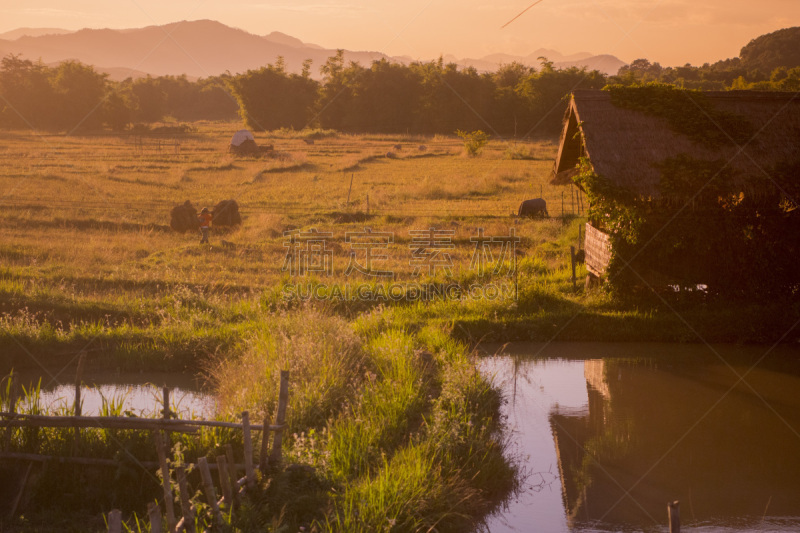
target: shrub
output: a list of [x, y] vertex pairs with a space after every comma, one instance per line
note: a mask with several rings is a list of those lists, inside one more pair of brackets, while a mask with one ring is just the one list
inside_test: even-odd
[[460, 137], [464, 141], [464, 145], [466, 152], [469, 156], [475, 156], [479, 155], [483, 148], [489, 141], [489, 135], [481, 130], [477, 130], [469, 133], [461, 130], [456, 130], [456, 135]]

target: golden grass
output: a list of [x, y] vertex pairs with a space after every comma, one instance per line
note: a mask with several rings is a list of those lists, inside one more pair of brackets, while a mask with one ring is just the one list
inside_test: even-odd
[[[273, 144], [280, 158], [233, 157], [226, 151], [230, 133], [240, 127], [233, 123], [198, 123], [196, 132], [176, 139], [140, 138], [113, 135], [87, 137], [41, 136], [25, 132], [1, 132], [0, 207], [3, 211], [4, 240], [0, 244], [0, 259], [7, 272], [49, 287], [63, 279], [111, 279], [150, 283], [179, 283], [223, 285], [264, 289], [287, 277], [281, 271], [286, 253], [284, 230], [316, 228], [333, 234], [326, 246], [334, 252], [334, 278], [341, 281], [349, 260], [350, 246], [344, 234], [369, 228], [395, 234], [380, 268], [395, 271], [400, 279], [411, 280], [409, 230], [432, 227], [453, 230], [456, 249], [451, 252], [454, 273], [467, 271], [474, 246], [469, 240], [482, 227], [487, 235], [508, 235], [512, 227], [523, 240], [517, 252], [524, 255], [552, 234], [547, 221], [519, 220], [512, 216], [523, 199], [545, 195], [552, 215], [559, 215], [562, 189], [547, 185], [551, 163], [546, 160], [506, 160], [506, 142], [491, 142], [479, 158], [463, 158], [459, 139], [443, 136], [339, 135], [318, 139], [311, 146], [291, 132], [257, 133], [258, 144]], [[197, 234], [178, 234], [168, 229], [170, 208], [189, 199], [197, 208], [231, 198], [239, 203], [244, 220], [240, 229], [212, 231], [212, 247], [199, 247]], [[544, 142], [518, 142], [527, 152], [554, 156], [555, 145]], [[87, 283], [86, 293], [79, 284], [72, 284], [77, 296], [106, 297], [96, 284]], [[236, 244], [223, 249], [220, 239]]]

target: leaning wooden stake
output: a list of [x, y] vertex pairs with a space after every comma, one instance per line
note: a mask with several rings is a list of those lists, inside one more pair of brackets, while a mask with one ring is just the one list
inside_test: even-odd
[[253, 464], [253, 452], [251, 431], [249, 421], [249, 412], [245, 410], [242, 414], [243, 441], [245, 470], [247, 482], [247, 486], [251, 488], [255, 486], [255, 472]]
[[167, 462], [165, 436], [159, 432], [155, 432], [154, 435], [162, 479], [162, 485], [164, 498], [164, 502], [168, 528], [170, 532], [175, 531], [176, 522], [177, 523], [174, 510], [172, 493], [171, 488], [171, 481], [169, 469]]
[[349, 208], [350, 198], [354, 176], [354, 172], [353, 174], [351, 174], [350, 186], [349, 186], [347, 198], [346, 207]]
[[574, 246], [570, 246], [571, 264], [572, 276], [571, 278], [573, 286], [573, 290], [577, 288], [576, 281], [576, 255]]
[[178, 482], [179, 492], [183, 517], [182, 522], [183, 526], [188, 533], [195, 533], [193, 509], [192, 511], [191, 495], [189, 494], [188, 483], [186, 477], [185, 467], [179, 464], [176, 468], [176, 473]]
[[[286, 414], [289, 396], [289, 371], [281, 371], [281, 378], [278, 404], [276, 420], [276, 424], [280, 426], [284, 425], [286, 421]], [[283, 430], [282, 428], [275, 431], [272, 449], [270, 456], [270, 462], [274, 464], [279, 464], [282, 459], [282, 442]]]
[[108, 533], [121, 533], [122, 529], [122, 520], [121, 511], [115, 509], [110, 512], [108, 516]]
[[269, 415], [265, 415], [263, 422], [262, 437], [259, 461], [259, 468], [263, 474], [266, 474], [268, 469], [269, 463], [268, 455], [269, 449], [269, 431], [270, 419]]
[[233, 506], [233, 491], [230, 482], [230, 476], [228, 471], [226, 455], [216, 456], [216, 460], [218, 467], [218, 474], [221, 488], [224, 500], [228, 507]]
[[148, 502], [147, 509], [150, 526], [150, 533], [162, 533], [162, 519], [160, 509], [158, 505], [154, 502]]
[[677, 500], [669, 503], [668, 505], [669, 529], [670, 533], [680, 533], [680, 516], [679, 501]]
[[225, 445], [225, 450], [226, 456], [228, 463], [228, 467], [230, 478], [230, 482], [233, 489], [235, 493], [238, 493], [239, 488], [238, 484], [238, 480], [237, 465], [236, 465], [232, 447], [230, 443]]
[[206, 457], [200, 457], [197, 464], [200, 471], [201, 476], [207, 501], [211, 508], [217, 522], [221, 526], [224, 522], [219, 506], [210, 471]]

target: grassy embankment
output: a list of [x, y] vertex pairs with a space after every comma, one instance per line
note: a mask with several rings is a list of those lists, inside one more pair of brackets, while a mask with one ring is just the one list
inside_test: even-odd
[[[376, 530], [395, 520], [405, 530], [427, 529], [456, 530], [472, 520], [510, 486], [510, 475], [509, 463], [502, 458], [496, 416], [497, 393], [477, 374], [468, 355], [470, 344], [483, 340], [631, 340], [698, 341], [755, 341], [772, 339], [786, 331], [799, 313], [779, 305], [730, 308], [674, 302], [636, 307], [616, 302], [602, 292], [588, 293], [570, 283], [569, 246], [576, 243], [581, 219], [518, 220], [511, 216], [522, 199], [544, 195], [552, 215], [560, 215], [563, 191], [567, 213], [572, 211], [569, 191], [547, 185], [555, 148], [551, 143], [490, 144], [480, 158], [464, 158], [458, 139], [393, 136], [324, 136], [311, 146], [292, 134], [260, 135], [259, 142], [275, 143], [280, 159], [233, 158], [225, 152], [233, 124], [200, 124], [198, 133], [181, 138], [179, 150], [145, 139], [142, 147], [120, 136], [73, 138], [3, 133], [1, 182], [4, 238], [0, 245], [0, 333], [5, 367], [30, 365], [31, 357], [60, 369], [88, 346], [91, 365], [209, 372], [214, 378], [227, 415], [246, 407], [255, 413], [271, 411], [279, 368], [292, 369], [291, 431], [298, 434], [285, 445], [292, 458], [315, 467], [314, 475], [284, 478], [273, 486], [315, 497], [265, 500], [286, 503], [287, 525], [315, 519], [333, 530]], [[375, 281], [344, 273], [351, 248], [344, 234], [366, 228], [395, 235], [376, 267], [393, 271], [398, 282], [445, 283], [442, 274], [417, 278], [412, 273], [409, 229], [453, 230], [452, 281], [463, 288], [492, 283], [514, 288], [513, 295], [492, 299], [392, 301], [329, 298], [326, 302], [287, 301], [283, 296], [298, 282], [342, 288]], [[196, 235], [179, 235], [168, 229], [169, 208], [189, 199], [198, 207], [229, 198], [239, 201], [245, 220], [238, 230], [214, 230], [211, 247], [198, 247]], [[332, 275], [292, 276], [281, 270], [287, 252], [284, 230], [331, 231]], [[488, 236], [507, 236], [512, 228], [521, 239], [516, 248], [518, 276], [478, 274], [470, 265], [479, 228]], [[240, 520], [274, 521], [282, 510], [267, 502]], [[222, 237], [236, 246], [221, 247]], [[213, 436], [210, 449], [223, 441]], [[413, 355], [419, 348], [433, 355]]]

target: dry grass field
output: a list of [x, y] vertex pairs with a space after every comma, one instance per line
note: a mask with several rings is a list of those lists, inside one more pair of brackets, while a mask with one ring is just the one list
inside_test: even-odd
[[[522, 199], [543, 195], [548, 199], [551, 215], [560, 215], [563, 189], [547, 185], [555, 150], [551, 143], [519, 143], [515, 148], [504, 142], [492, 142], [477, 159], [466, 157], [458, 138], [333, 135], [309, 144], [292, 131], [257, 135], [258, 144], [274, 144], [276, 157], [234, 157], [226, 151], [235, 123], [198, 123], [196, 132], [178, 137], [93, 136], [89, 137], [40, 136], [29, 133], [2, 133], [0, 183], [4, 238], [0, 244], [0, 262], [6, 284], [13, 279], [15, 290], [36, 309], [37, 294], [54, 293], [67, 298], [110, 302], [154, 296], [177, 284], [225, 293], [253, 292], [273, 286], [292, 272], [281, 272], [288, 252], [286, 230], [330, 232], [325, 244], [332, 261], [328, 277], [342, 281], [352, 251], [345, 234], [369, 229], [393, 234], [384, 259], [373, 263], [375, 268], [395, 273], [395, 280], [412, 281], [410, 230], [450, 230], [452, 271], [456, 277], [468, 272], [480, 228], [486, 236], [508, 236], [512, 228], [520, 240], [516, 251], [519, 258], [562, 234], [561, 220], [535, 220], [512, 217]], [[197, 209], [225, 199], [237, 200], [244, 220], [240, 228], [212, 230], [211, 247], [200, 246], [197, 233], [179, 234], [169, 228], [169, 209], [189, 199]], [[525, 155], [529, 159], [509, 159], [512, 153]], [[568, 195], [565, 210], [573, 209]], [[222, 239], [235, 245], [223, 248]]]

